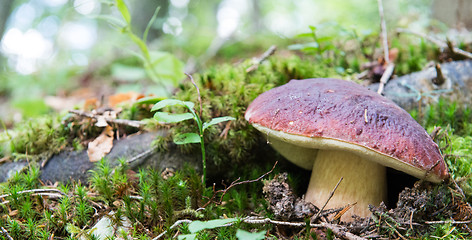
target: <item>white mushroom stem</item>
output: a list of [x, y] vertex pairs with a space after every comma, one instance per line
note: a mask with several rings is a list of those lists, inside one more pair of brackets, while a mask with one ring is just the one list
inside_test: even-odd
[[383, 201], [386, 201], [387, 194], [386, 177], [386, 168], [378, 163], [363, 159], [354, 154], [345, 151], [327, 150], [319, 150], [315, 160], [308, 189], [305, 198], [306, 201], [311, 202], [316, 206], [320, 208], [326, 203], [330, 194], [342, 176], [343, 179], [326, 206], [325, 209], [345, 207], [349, 204], [357, 203], [342, 216], [341, 221], [352, 221], [351, 215], [356, 215], [362, 217], [367, 217], [371, 214], [367, 207], [370, 204], [377, 206]]

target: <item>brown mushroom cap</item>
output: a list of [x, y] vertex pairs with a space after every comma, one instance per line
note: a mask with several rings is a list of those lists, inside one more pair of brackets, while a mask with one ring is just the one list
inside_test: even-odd
[[[407, 112], [390, 100], [355, 83], [337, 79], [307, 79], [305, 80], [293, 80], [282, 86], [275, 88], [260, 95], [250, 104], [246, 112], [245, 117], [251, 124], [269, 137], [303, 147], [318, 149], [340, 149], [348, 151], [385, 166], [393, 168], [421, 179], [425, 179], [434, 182], [439, 182], [449, 176], [448, 171], [438, 148], [423, 127], [416, 122]], [[310, 168], [310, 162], [305, 168]]]

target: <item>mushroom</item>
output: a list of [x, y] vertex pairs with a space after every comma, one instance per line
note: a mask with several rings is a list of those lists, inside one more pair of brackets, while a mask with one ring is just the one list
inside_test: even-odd
[[[386, 180], [386, 167], [390, 167], [421, 179], [438, 183], [449, 177], [448, 171], [437, 145], [430, 137], [423, 127], [416, 122], [407, 112], [390, 100], [355, 83], [337, 79], [307, 79], [303, 80], [292, 80], [286, 84], [263, 93], [250, 104], [245, 114], [246, 120], [264, 134], [270, 144], [286, 158], [302, 168], [312, 170], [310, 182], [304, 200], [311, 202], [317, 207], [321, 207], [328, 201], [326, 208], [337, 208], [355, 204], [342, 218], [343, 221], [351, 221], [351, 215], [366, 217], [370, 215], [368, 204], [377, 205], [386, 200], [387, 193]], [[343, 179], [329, 202], [328, 197], [342, 176]]]

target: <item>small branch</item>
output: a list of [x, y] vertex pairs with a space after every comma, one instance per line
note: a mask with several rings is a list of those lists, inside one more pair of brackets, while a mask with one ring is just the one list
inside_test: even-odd
[[[333, 233], [339, 237], [348, 239], [349, 240], [365, 240], [365, 238], [360, 237], [344, 230], [341, 226], [324, 222], [323, 223], [317, 224], [308, 224], [313, 228], [327, 228], [333, 231]], [[307, 224], [304, 222], [290, 222], [278, 221], [267, 218], [255, 218], [249, 217], [245, 219], [244, 218], [243, 222], [251, 224], [265, 224], [269, 223], [277, 225], [289, 226], [298, 227], [305, 227]]]
[[[405, 33], [414, 35], [427, 40], [442, 48], [449, 48], [448, 44], [433, 37], [420, 33], [411, 31], [411, 30], [400, 28], [396, 29], [397, 33]], [[468, 52], [456, 47], [452, 47], [453, 48], [451, 50], [455, 53], [463, 56], [467, 58], [472, 59], [472, 53]]]
[[0, 227], [3, 234], [10, 240], [14, 240], [9, 234], [7, 230], [3, 227]]
[[378, 89], [377, 93], [381, 95], [383, 92], [385, 84], [387, 83], [393, 73], [394, 67], [396, 66], [392, 63], [389, 63], [380, 80], [379, 88]]
[[169, 227], [169, 229], [163, 232], [151, 240], [156, 240], [162, 237], [166, 234], [167, 234], [168, 231], [178, 226], [183, 223], [189, 223], [193, 222], [192, 220], [184, 219], [183, 220], [179, 220], [175, 222], [172, 226]]
[[[339, 237], [344, 238], [350, 240], [367, 240], [364, 238], [360, 237], [345, 230], [341, 226], [324, 222], [319, 224], [308, 224], [313, 228], [327, 228], [333, 231], [333, 233]], [[307, 224], [304, 222], [288, 222], [273, 220], [269, 218], [247, 217], [240, 222], [251, 224], [269, 224], [267, 223], [278, 225], [297, 227], [305, 227]], [[183, 223], [191, 223], [194, 221], [186, 219], [182, 219], [184, 220], [179, 220], [174, 223], [169, 229], [160, 234], [156, 237], [151, 240], [156, 240], [164, 236], [170, 230], [174, 228]], [[234, 222], [224, 225], [227, 226], [231, 226], [235, 224]]]
[[200, 90], [193, 78], [190, 74], [186, 73], [185, 73], [195, 87], [197, 91], [197, 93], [200, 109], [199, 108], [200, 118], [202, 115], [202, 101], [201, 97]]
[[464, 221], [452, 221], [446, 220], [448, 221], [427, 221], [423, 223], [428, 224], [468, 224], [472, 223], [472, 220]]
[[345, 207], [333, 217], [333, 220], [336, 220], [340, 218], [350, 209], [355, 205], [358, 203], [356, 202], [352, 204], [349, 204]]
[[[138, 128], [139, 128], [144, 125], [144, 123], [140, 121], [123, 119], [114, 119], [105, 117], [104, 119], [107, 123], [112, 124], [124, 125], [133, 127]], [[77, 110], [69, 110], [69, 113], [71, 113], [84, 117], [91, 118], [97, 120], [98, 120], [98, 116], [102, 117], [101, 115], [97, 115], [81, 111]]]
[[350, 240], [366, 240], [366, 238], [360, 237], [356, 235], [351, 233], [344, 230], [338, 225], [331, 224], [327, 223], [322, 223], [323, 227], [328, 228], [336, 235], [339, 237], [344, 238]]
[[136, 161], [137, 160], [147, 157], [153, 153], [157, 148], [157, 146], [154, 146], [149, 149], [141, 153], [136, 155], [130, 159], [125, 162], [128, 164], [130, 164]]
[[340, 183], [342, 182], [343, 178], [342, 176], [339, 181], [337, 183], [334, 188], [330, 193], [328, 198], [322, 207], [317, 213], [314, 217], [311, 218], [311, 222], [315, 222], [316, 220], [324, 209], [330, 200], [333, 196]]
[[439, 63], [438, 62], [435, 66], [436, 72], [436, 77], [432, 79], [433, 84], [438, 85], [438, 86], [443, 84], [445, 81], [446, 80], [442, 72], [441, 67]]
[[406, 240], [407, 240], [397, 229], [393, 227], [386, 221], [385, 222], [390, 228], [394, 230], [394, 231], [401, 239]]
[[382, 0], [377, 0], [378, 6], [379, 16], [380, 14], [381, 26], [382, 40], [384, 51], [384, 59], [387, 64], [391, 63], [390, 62], [389, 58], [389, 54], [387, 34], [387, 29], [385, 20], [384, 16], [384, 12], [383, 7]]
[[259, 177], [255, 179], [238, 182], [240, 178], [239, 178], [234, 181], [226, 188], [222, 190], [220, 190], [214, 191], [213, 195], [202, 207], [202, 208], [206, 208], [210, 203], [212, 203], [218, 193], [222, 193], [219, 202], [215, 203], [218, 204], [218, 205], [222, 203], [224, 195], [232, 188], [238, 185], [256, 182], [259, 181], [266, 176], [271, 173], [272, 173], [275, 168], [276, 164], [277, 166], [278, 161], [276, 161], [271, 170], [265, 173]]
[[254, 59], [254, 63], [248, 68], [246, 70], [247, 73], [251, 72], [257, 69], [260, 64], [269, 57], [275, 53], [276, 49], [277, 49], [275, 45], [272, 45], [269, 49], [264, 52], [259, 58]]
[[455, 179], [451, 177], [452, 180], [456, 188], [456, 189], [460, 194], [463, 200], [469, 208], [470, 209], [472, 209], [472, 207], [468, 201], [467, 202], [466, 197], [462, 189], [457, 183]]
[[[56, 189], [34, 189], [30, 190], [26, 190], [17, 192], [17, 194], [33, 193], [32, 194], [32, 196], [46, 196], [54, 198], [60, 198], [64, 196], [66, 196], [66, 194]], [[3, 194], [5, 195], [0, 195], [0, 199], [3, 199], [12, 195], [13, 194]], [[0, 205], [5, 205], [11, 202], [7, 200], [7, 201], [0, 202]]]
[[[59, 190], [55, 189], [33, 189], [31, 190], [26, 190], [17, 192], [17, 194], [32, 193], [37, 193], [54, 192], [59, 193], [61, 195], [66, 196], [66, 194]], [[0, 198], [5, 198], [10, 196], [13, 194], [3, 194], [5, 195], [0, 195]]]
[[378, 8], [381, 21], [381, 25], [382, 41], [384, 52], [384, 59], [385, 63], [387, 66], [380, 80], [380, 84], [377, 93], [381, 95], [383, 91], [385, 83], [386, 84], [387, 83], [391, 76], [393, 72], [394, 68], [394, 64], [390, 62], [389, 52], [388, 41], [387, 30], [386, 23], [384, 15], [384, 11], [383, 7], [382, 0], [377, 0], [378, 4]]

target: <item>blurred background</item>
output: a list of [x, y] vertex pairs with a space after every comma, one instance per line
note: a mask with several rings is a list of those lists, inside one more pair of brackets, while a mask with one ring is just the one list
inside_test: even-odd
[[[136, 36], [146, 43], [147, 50], [159, 55], [158, 59], [163, 62], [160, 68], [171, 72], [163, 73], [175, 83], [183, 79], [182, 72], [197, 72], [217, 63], [233, 63], [259, 55], [272, 45], [277, 45], [280, 52], [293, 51], [300, 40], [300, 35], [316, 28], [319, 34], [329, 35], [332, 31], [353, 33], [357, 36], [378, 35], [381, 28], [377, 0], [333, 0], [329, 1], [309, 0], [286, 1], [277, 0], [124, 0], [130, 16], [130, 23], [115, 1], [103, 0], [0, 0], [0, 120], [8, 125], [16, 121], [57, 110], [71, 108], [80, 99], [119, 92], [159, 93], [159, 88], [149, 80], [149, 71], [142, 67], [142, 57], [145, 52], [132, 36]], [[383, 4], [387, 26], [390, 32], [399, 27], [422, 33], [432, 33], [450, 37], [459, 36], [466, 42], [470, 38], [467, 28], [472, 27], [472, 2], [465, 0], [384, 0]]]

